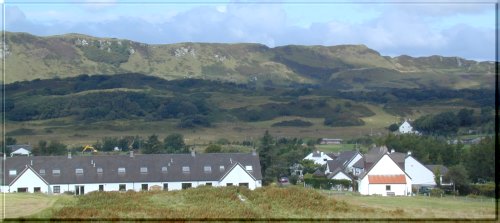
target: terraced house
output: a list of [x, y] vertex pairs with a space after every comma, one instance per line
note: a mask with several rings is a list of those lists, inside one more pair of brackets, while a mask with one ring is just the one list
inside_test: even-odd
[[71, 192], [79, 195], [94, 191], [121, 191], [132, 190], [136, 191], [149, 190], [176, 190], [205, 185], [214, 186], [243, 186], [254, 189], [262, 186], [262, 180], [261, 169], [258, 155], [254, 152], [250, 153], [217, 153], [197, 154], [193, 151], [189, 154], [158, 154], [136, 155], [132, 152], [128, 155], [73, 156], [29, 156], [4, 158], [1, 192], [38, 192], [50, 194], [57, 194], [67, 192]]

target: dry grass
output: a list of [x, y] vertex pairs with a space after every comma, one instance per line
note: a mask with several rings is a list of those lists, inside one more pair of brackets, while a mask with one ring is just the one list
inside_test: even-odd
[[40, 194], [7, 194], [6, 207], [6, 217], [13, 218], [20, 217], [66, 219], [70, 218], [91, 219], [177, 219], [181, 218], [200, 219], [307, 219], [326, 219], [330, 218], [341, 219], [417, 219], [450, 218], [467, 220], [480, 219], [493, 219], [495, 215], [495, 204], [491, 201], [471, 201], [465, 202], [459, 199], [447, 198], [415, 197], [391, 197], [348, 195], [336, 195], [328, 191], [322, 191], [293, 186], [285, 188], [270, 186], [257, 189], [253, 191], [239, 187], [200, 187], [186, 190], [165, 192], [161, 191], [139, 192], [95, 192], [79, 197], [63, 195], [57, 196], [51, 196]]

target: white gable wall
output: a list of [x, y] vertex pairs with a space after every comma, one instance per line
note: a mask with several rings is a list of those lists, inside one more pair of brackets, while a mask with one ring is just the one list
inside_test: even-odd
[[248, 183], [249, 187], [249, 189], [253, 190], [256, 188], [262, 186], [258, 182], [251, 177], [240, 165], [236, 165], [219, 183], [219, 186], [225, 186], [228, 184], [226, 183], [231, 183], [235, 186], [237, 186], [241, 183]]
[[[387, 191], [385, 185], [391, 185], [391, 192], [393, 192], [397, 195], [406, 195], [411, 192], [412, 185], [412, 181], [410, 177], [386, 154], [375, 164], [375, 165], [363, 178], [359, 180], [358, 189], [359, 192], [364, 195], [381, 194], [385, 196]], [[406, 181], [406, 185], [394, 184], [369, 184], [368, 175], [405, 175]]]
[[406, 121], [399, 127], [399, 132], [404, 134], [407, 133], [412, 133], [413, 131], [413, 129], [411, 125]]
[[28, 168], [25, 172], [20, 175], [17, 180], [10, 185], [8, 190], [11, 192], [17, 192], [19, 187], [20, 188], [27, 188], [28, 190], [27, 192], [33, 193], [35, 187], [40, 187], [40, 192], [45, 193], [47, 193], [49, 189], [48, 184], [45, 183], [32, 169]]
[[25, 155], [27, 156], [32, 153], [24, 148], [20, 148], [16, 150], [12, 152], [11, 151], [11, 156], [16, 155]]
[[320, 151], [321, 156], [317, 157], [313, 157], [313, 153], [311, 153], [304, 158], [305, 159], [311, 160], [315, 162], [314, 163], [321, 165], [323, 165], [327, 163], [328, 162], [324, 160], [334, 160], [329, 156], [325, 154], [327, 153], [321, 152]]
[[338, 173], [331, 178], [331, 179], [342, 180], [351, 180], [351, 178], [342, 172], [338, 172]]
[[433, 172], [427, 168], [411, 156], [408, 156], [405, 160], [405, 170], [412, 179], [412, 184], [415, 185], [419, 185], [434, 186], [436, 185]]

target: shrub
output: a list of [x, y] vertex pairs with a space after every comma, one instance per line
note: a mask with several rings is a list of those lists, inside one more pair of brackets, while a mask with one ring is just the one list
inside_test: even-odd
[[299, 119], [296, 119], [288, 121], [283, 121], [276, 123], [272, 124], [273, 127], [284, 126], [302, 127], [308, 127], [313, 125], [313, 123], [306, 121], [304, 121]]
[[444, 191], [441, 189], [437, 188], [433, 188], [430, 192], [430, 196], [435, 197], [439, 197], [443, 195], [444, 195]]

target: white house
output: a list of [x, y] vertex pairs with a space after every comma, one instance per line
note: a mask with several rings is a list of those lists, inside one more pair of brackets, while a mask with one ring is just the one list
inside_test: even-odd
[[353, 171], [353, 165], [357, 162], [362, 158], [362, 155], [357, 151], [344, 151], [335, 156], [335, 159], [329, 160], [327, 162], [327, 167], [325, 171], [326, 176], [327, 175], [333, 172], [337, 169], [341, 169], [347, 173], [352, 173]]
[[132, 190], [136, 191], [160, 189], [167, 190], [176, 190], [205, 185], [212, 186], [243, 186], [254, 189], [262, 186], [262, 180], [261, 169], [258, 155], [254, 152], [248, 154], [244, 153], [233, 153], [181, 154], [159, 154], [135, 155], [131, 152], [129, 156], [125, 155], [81, 156], [22, 156], [6, 158], [4, 162], [2, 192], [38, 192], [52, 194], [60, 194], [68, 191], [79, 195], [94, 191], [121, 191]]
[[317, 151], [315, 151], [307, 155], [304, 159], [315, 161], [313, 162], [320, 165], [324, 165], [329, 160], [333, 160], [332, 158], [325, 153], [323, 152]]
[[409, 134], [413, 133], [418, 134], [418, 131], [414, 131], [413, 128], [408, 121], [405, 120], [400, 126], [399, 129], [399, 133], [404, 134]]
[[393, 195], [398, 196], [407, 196], [411, 194], [412, 184], [412, 179], [387, 153], [384, 154], [359, 177], [358, 184], [358, 191], [363, 195], [376, 195], [389, 196]]
[[15, 156], [30, 156], [31, 154], [32, 149], [31, 145], [8, 145], [10, 146], [6, 146], [10, 149], [11, 153], [10, 157]]
[[413, 157], [412, 157], [410, 152], [409, 152], [405, 159], [405, 171], [412, 179], [412, 183], [414, 187], [429, 186], [436, 186], [436, 184], [433, 171], [421, 163]]

